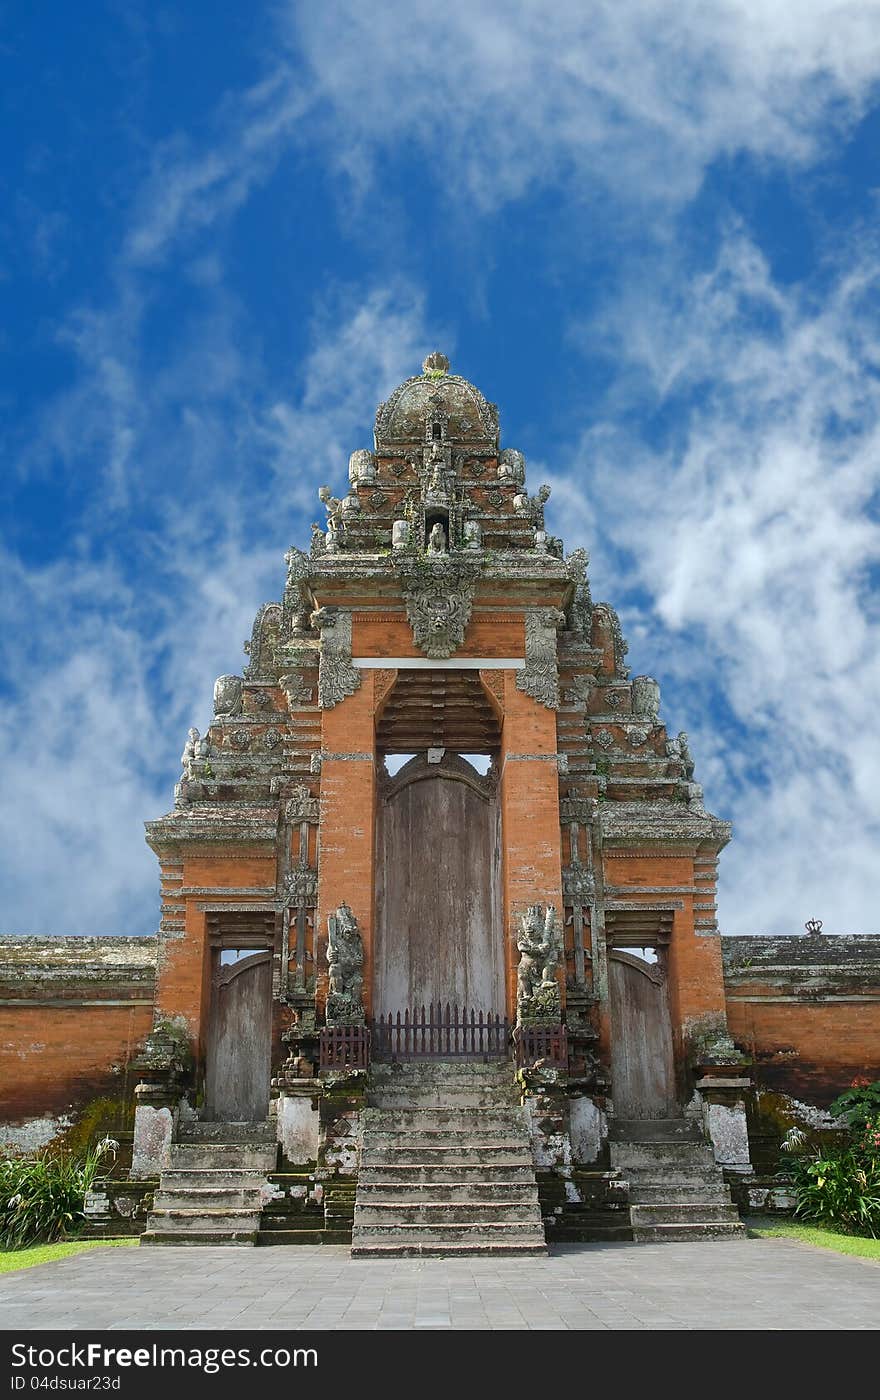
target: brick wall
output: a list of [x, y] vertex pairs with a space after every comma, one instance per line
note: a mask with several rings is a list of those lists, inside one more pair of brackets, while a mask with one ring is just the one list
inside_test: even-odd
[[131, 1118], [135, 1074], [130, 1063], [151, 1026], [157, 944], [155, 938], [58, 938], [0, 936], [0, 1141], [33, 1148], [62, 1135], [75, 1144], [105, 1130], [124, 1135]]
[[823, 1108], [857, 1076], [880, 1079], [880, 935], [803, 936], [722, 938], [728, 1025], [737, 1044], [754, 1058], [756, 1086], [766, 1093], [781, 1094]]

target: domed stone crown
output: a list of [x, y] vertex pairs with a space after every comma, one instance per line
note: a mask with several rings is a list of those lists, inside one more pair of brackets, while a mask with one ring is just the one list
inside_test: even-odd
[[498, 412], [495, 405], [488, 403], [477, 387], [462, 377], [449, 373], [449, 359], [436, 350], [426, 357], [422, 373], [404, 381], [378, 410], [375, 425], [375, 451], [398, 450], [403, 445], [424, 444], [427, 440], [497, 449], [499, 436]]

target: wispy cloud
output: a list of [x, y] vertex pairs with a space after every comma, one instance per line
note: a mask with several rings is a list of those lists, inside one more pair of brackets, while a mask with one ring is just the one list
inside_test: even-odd
[[815, 157], [842, 127], [859, 116], [880, 74], [880, 6], [874, 1], [827, 0], [769, 5], [762, 0], [686, 0], [672, 8], [661, 0], [583, 5], [576, 0], [559, 0], [552, 7], [521, 3], [413, 0], [409, 4], [367, 8], [350, 0], [330, 0], [322, 6], [289, 6], [290, 32], [310, 60], [316, 88], [332, 106], [334, 153], [339, 165], [364, 176], [377, 149], [398, 149], [410, 141], [429, 153], [440, 179], [456, 197], [464, 190], [484, 213], [499, 200], [520, 198], [532, 185], [562, 184], [573, 200], [601, 186], [629, 204], [676, 202], [693, 194], [707, 165], [720, 156], [743, 150], [769, 160], [799, 163]]
[[[711, 271], [694, 280], [684, 305], [677, 277], [664, 289], [635, 286], [602, 325], [590, 327], [591, 344], [602, 329], [622, 371], [612, 401], [614, 417], [589, 429], [578, 447], [593, 511], [582, 522], [599, 528], [596, 566], [608, 585], [631, 597], [630, 616], [640, 636], [637, 663], [669, 676], [672, 717], [699, 736], [709, 762], [703, 775], [712, 803], [736, 821], [737, 838], [724, 860], [723, 923], [732, 932], [798, 927], [810, 914], [833, 908], [836, 924], [875, 928], [880, 830], [880, 746], [872, 713], [880, 677], [880, 618], [871, 584], [880, 556], [880, 393], [876, 312], [880, 259], [872, 246], [847, 249], [834, 283], [822, 298], [775, 286], [763, 258], [743, 235], [732, 231]], [[650, 408], [671, 413], [674, 439], [661, 449], [649, 445]], [[578, 502], [569, 479], [569, 508]]]

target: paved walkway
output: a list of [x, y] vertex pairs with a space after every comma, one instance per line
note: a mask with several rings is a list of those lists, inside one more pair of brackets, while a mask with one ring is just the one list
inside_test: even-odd
[[776, 1238], [684, 1244], [556, 1246], [546, 1259], [352, 1260], [345, 1246], [260, 1249], [166, 1247], [98, 1250], [0, 1277], [0, 1325], [4, 1330], [61, 1329], [451, 1329], [877, 1329], [880, 1325], [880, 1265]]

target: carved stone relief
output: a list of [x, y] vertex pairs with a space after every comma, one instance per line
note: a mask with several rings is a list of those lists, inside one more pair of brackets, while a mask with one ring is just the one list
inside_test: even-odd
[[525, 668], [517, 671], [516, 676], [517, 687], [548, 708], [556, 710], [559, 705], [559, 696], [556, 631], [565, 621], [564, 614], [554, 608], [530, 608], [525, 613]]
[[318, 685], [318, 704], [321, 709], [330, 709], [355, 692], [361, 686], [361, 673], [351, 662], [352, 629], [351, 614], [348, 610], [325, 607], [312, 614], [312, 625], [321, 632], [321, 640]]
[[480, 558], [456, 558], [443, 554], [432, 554], [424, 559], [404, 558], [393, 560], [400, 577], [408, 618], [416, 645], [431, 659], [444, 659], [453, 654], [463, 642], [470, 617], [476, 582], [482, 565]]

